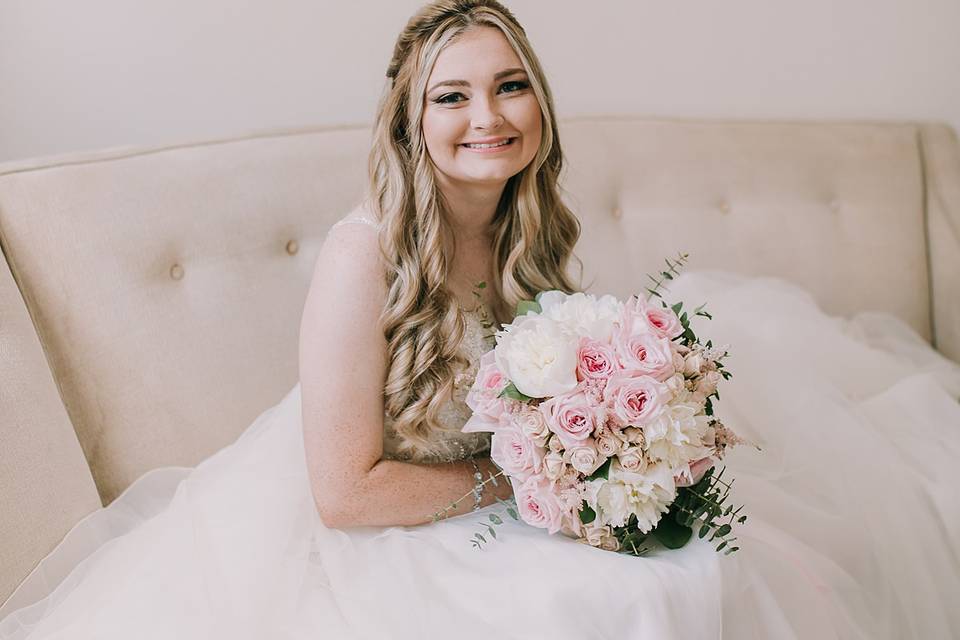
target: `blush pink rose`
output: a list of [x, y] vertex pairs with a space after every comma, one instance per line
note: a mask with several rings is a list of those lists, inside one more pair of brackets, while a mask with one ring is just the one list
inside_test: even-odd
[[575, 390], [574, 392], [560, 394], [541, 403], [538, 408], [542, 412], [550, 430], [557, 435], [565, 448], [570, 448], [578, 445], [590, 437], [597, 425], [598, 417], [596, 409], [583, 392]]
[[715, 465], [715, 461], [713, 457], [707, 456], [689, 464], [689, 474], [685, 468], [675, 479], [676, 486], [681, 487], [692, 486], [701, 480], [706, 472]]
[[511, 479], [520, 517], [527, 523], [535, 527], [547, 529], [550, 534], [556, 534], [562, 528], [564, 510], [553, 490], [551, 482], [538, 475], [533, 475], [521, 482], [515, 479]]
[[605, 392], [609, 413], [622, 427], [631, 426], [641, 426], [658, 417], [669, 399], [669, 391], [666, 385], [649, 376], [631, 376], [628, 372], [620, 371], [609, 380]]
[[660, 306], [634, 295], [624, 306], [624, 313], [631, 317], [639, 317], [643, 319], [646, 326], [656, 335], [670, 340], [682, 334], [683, 326], [678, 317], [671, 308]]
[[663, 381], [675, 374], [673, 354], [669, 340], [651, 332], [628, 335], [623, 332], [616, 339], [616, 350], [620, 365], [624, 369], [636, 374], [647, 375]]
[[473, 385], [467, 395], [465, 402], [474, 413], [461, 430], [465, 432], [490, 432], [498, 430], [501, 415], [507, 411], [507, 401], [499, 396], [500, 392], [506, 387], [509, 381], [496, 364], [492, 350], [485, 352], [478, 363], [478, 371]]
[[609, 344], [583, 336], [580, 341], [577, 356], [577, 374], [578, 380], [606, 380], [618, 369], [616, 354], [614, 350]]
[[509, 476], [521, 480], [525, 480], [534, 474], [542, 472], [545, 449], [537, 445], [527, 437], [523, 433], [518, 427], [512, 424], [502, 427], [495, 432], [491, 439], [491, 445], [490, 458]]

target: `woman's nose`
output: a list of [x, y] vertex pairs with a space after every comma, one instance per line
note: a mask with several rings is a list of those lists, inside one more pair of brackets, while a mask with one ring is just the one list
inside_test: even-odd
[[483, 130], [492, 130], [502, 125], [504, 119], [497, 109], [495, 102], [480, 98], [474, 101], [474, 108], [471, 114], [471, 124], [474, 129]]

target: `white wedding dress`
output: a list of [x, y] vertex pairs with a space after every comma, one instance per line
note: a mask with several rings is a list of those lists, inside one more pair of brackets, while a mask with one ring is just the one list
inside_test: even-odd
[[[697, 537], [681, 550], [657, 550], [641, 558], [607, 552], [506, 519], [495, 540], [479, 551], [468, 540], [500, 506], [421, 527], [326, 529], [315, 512], [304, 464], [299, 385], [255, 420], [236, 441], [194, 468], [165, 468], [147, 473], [110, 506], [83, 519], [0, 609], [0, 638], [122, 638], [235, 639], [363, 638], [702, 639], [711, 638], [960, 638], [960, 492], [954, 475], [960, 455], [960, 367], [937, 354], [902, 322], [884, 313], [863, 313], [847, 320], [824, 315], [805, 291], [782, 280], [736, 276], [721, 272], [688, 272], [673, 282], [668, 296], [689, 306], [705, 302], [715, 320], [694, 319], [698, 335], [729, 346], [731, 379], [721, 386], [717, 412], [731, 428], [763, 449], [738, 446], [726, 458], [735, 504], [743, 503], [749, 520], [736, 530], [740, 551], [725, 557]], [[459, 385], [445, 418], [451, 440], [466, 417], [466, 382]], [[470, 314], [464, 350], [474, 368], [484, 348], [479, 318]]]

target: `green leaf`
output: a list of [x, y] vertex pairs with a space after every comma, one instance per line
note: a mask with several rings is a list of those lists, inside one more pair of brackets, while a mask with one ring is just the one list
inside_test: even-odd
[[703, 524], [705, 525], [702, 525], [698, 533], [698, 537], [700, 538], [704, 538], [707, 534], [709, 532], [710, 528], [708, 524]]
[[580, 510], [579, 511], [579, 518], [583, 524], [589, 524], [596, 519], [596, 512], [585, 503], [587, 502], [583, 502]]
[[519, 518], [516, 510], [512, 508], [507, 508], [507, 512], [510, 517], [515, 520], [519, 520]]
[[677, 549], [683, 547], [690, 539], [692, 535], [692, 529], [679, 524], [674, 518], [662, 518], [653, 532], [653, 536], [662, 544], [669, 549]]
[[613, 458], [608, 458], [596, 471], [587, 478], [588, 481], [602, 478], [603, 479], [609, 479], [609, 471], [612, 459]]
[[489, 520], [495, 524], [499, 525], [503, 523], [502, 519], [497, 515], [493, 513], [489, 514]]
[[541, 313], [542, 309], [540, 304], [536, 301], [523, 300], [517, 303], [516, 312], [517, 317], [524, 315], [530, 312]]
[[728, 524], [724, 524], [717, 530], [716, 535], [719, 537], [723, 537], [727, 535], [731, 532], [731, 526]]
[[674, 279], [673, 278], [673, 275], [668, 272], [664, 271], [665, 272], [661, 272], [661, 275], [670, 280]]
[[513, 382], [510, 382], [500, 393], [498, 397], [505, 397], [522, 402], [529, 402], [532, 398], [524, 394], [517, 389]]
[[477, 533], [474, 536], [483, 542], [484, 543], [488, 542], [486, 540], [481, 534]]
[[487, 528], [491, 536], [495, 539], [496, 539], [497, 535], [495, 531], [492, 526], [488, 525], [487, 524]]
[[675, 314], [679, 314], [681, 309], [682, 309], [682, 302], [678, 302], [670, 307], [674, 312]]

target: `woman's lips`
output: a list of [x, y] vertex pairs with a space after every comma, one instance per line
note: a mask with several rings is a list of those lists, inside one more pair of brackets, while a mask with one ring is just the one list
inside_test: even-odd
[[497, 153], [512, 149], [513, 146], [517, 138], [511, 136], [507, 144], [502, 144], [497, 146], [484, 148], [473, 148], [464, 144], [458, 145], [466, 150], [471, 152], [484, 154]]

